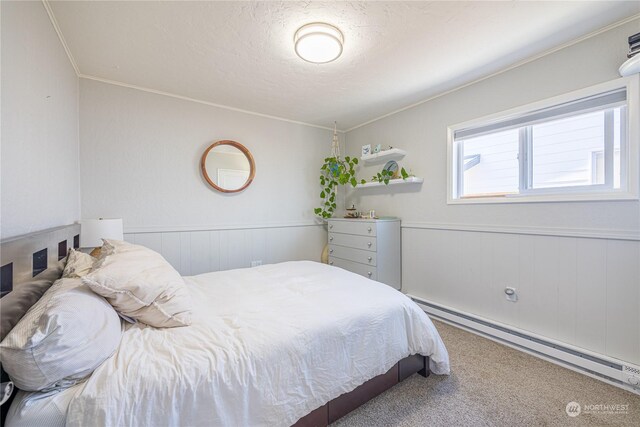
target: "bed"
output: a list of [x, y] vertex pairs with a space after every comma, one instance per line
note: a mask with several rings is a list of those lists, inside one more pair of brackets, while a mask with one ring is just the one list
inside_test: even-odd
[[413, 373], [448, 374], [449, 368], [447, 352], [435, 328], [424, 312], [404, 295], [388, 286], [328, 265], [307, 261], [298, 261], [185, 277], [184, 281], [193, 301], [192, 325], [184, 327], [159, 329], [142, 324], [122, 322], [124, 332], [116, 351], [80, 383], [56, 392], [19, 392], [9, 409], [6, 426], [42, 424], [76, 426], [95, 425], [200, 425], [259, 426], [326, 425]]

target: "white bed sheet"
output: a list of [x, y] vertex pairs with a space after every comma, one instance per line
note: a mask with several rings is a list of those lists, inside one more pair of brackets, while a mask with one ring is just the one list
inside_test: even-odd
[[389, 369], [400, 359], [418, 353], [430, 357], [431, 372], [446, 375], [449, 371], [448, 353], [436, 329], [423, 311], [407, 297], [388, 286], [337, 268], [313, 262], [299, 261], [207, 274], [184, 278], [194, 301], [193, 325], [181, 328], [157, 329], [137, 324], [129, 326], [115, 355], [95, 371], [71, 401], [67, 415], [67, 426], [103, 425], [108, 426], [288, 426], [318, 407]]

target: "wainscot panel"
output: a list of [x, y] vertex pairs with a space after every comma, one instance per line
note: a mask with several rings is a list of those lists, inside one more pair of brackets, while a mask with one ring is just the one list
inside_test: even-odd
[[305, 260], [320, 261], [321, 252], [326, 242], [327, 236], [325, 226], [312, 224], [291, 226], [281, 225], [271, 227], [241, 228], [237, 229], [221, 228], [175, 231], [171, 229], [146, 232], [125, 233], [125, 241], [145, 246], [160, 253], [184, 276], [195, 275], [208, 272], [250, 267], [253, 261], [260, 261], [265, 264], [297, 260]]
[[[508, 325], [600, 354], [640, 365], [640, 242], [633, 240], [547, 236], [471, 231], [403, 228], [403, 292], [468, 313]], [[507, 301], [505, 287], [514, 287], [518, 298], [516, 302]]]

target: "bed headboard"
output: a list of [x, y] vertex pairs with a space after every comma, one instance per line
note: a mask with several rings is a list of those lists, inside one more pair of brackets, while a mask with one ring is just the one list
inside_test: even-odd
[[48, 268], [52, 267], [60, 260], [66, 256], [69, 248], [79, 248], [80, 224], [72, 224], [44, 230], [0, 241], [0, 298], [6, 295], [21, 284], [28, 281]]
[[[80, 224], [73, 224], [48, 229], [0, 241], [0, 341], [13, 328], [32, 305], [36, 303], [41, 296], [62, 273], [60, 261], [66, 256], [69, 248], [79, 248]], [[0, 407], [0, 426], [3, 426], [8, 410], [17, 390], [15, 388], [10, 398]], [[0, 382], [5, 383], [9, 380], [9, 376], [0, 368]]]

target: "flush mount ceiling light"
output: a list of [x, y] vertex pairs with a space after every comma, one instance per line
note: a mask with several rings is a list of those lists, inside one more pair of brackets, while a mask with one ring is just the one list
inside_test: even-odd
[[308, 62], [321, 64], [333, 61], [341, 55], [343, 48], [344, 38], [342, 32], [337, 28], [329, 24], [317, 22], [304, 25], [297, 30], [294, 36], [295, 51], [299, 57]]

